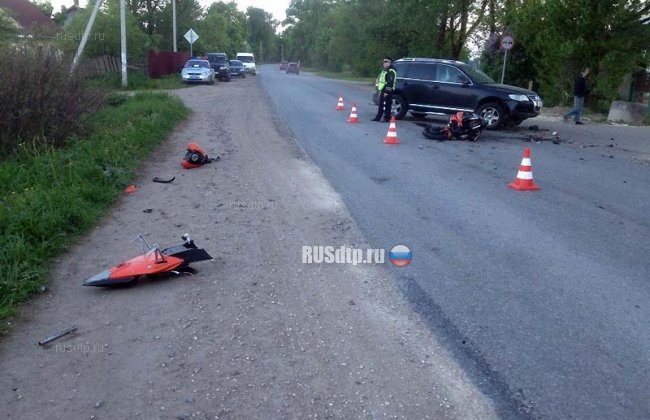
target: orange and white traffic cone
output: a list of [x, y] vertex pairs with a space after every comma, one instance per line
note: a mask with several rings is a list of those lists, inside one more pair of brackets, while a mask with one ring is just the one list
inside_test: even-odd
[[390, 120], [390, 123], [387, 134], [384, 141], [385, 144], [399, 144], [399, 140], [397, 135], [396, 122], [395, 118], [393, 115]]
[[338, 103], [336, 109], [337, 111], [341, 111], [345, 110], [344, 102], [343, 99], [342, 95], [340, 95], [338, 101]]
[[515, 180], [507, 185], [517, 191], [536, 191], [540, 189], [540, 187], [534, 184], [530, 154], [530, 148], [526, 147], [524, 152], [520, 167]]
[[352, 107], [350, 115], [348, 119], [348, 123], [359, 123], [360, 121], [358, 117], [357, 112], [356, 103], [352, 102]]

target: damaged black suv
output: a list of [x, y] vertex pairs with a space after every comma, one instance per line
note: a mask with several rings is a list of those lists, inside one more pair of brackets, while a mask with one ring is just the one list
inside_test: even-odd
[[394, 61], [397, 77], [396, 89], [393, 95], [393, 113], [397, 119], [402, 119], [409, 111], [415, 118], [423, 118], [429, 114], [454, 114], [460, 111], [468, 111], [475, 112], [484, 118], [490, 130], [506, 124], [519, 124], [526, 119], [539, 116], [542, 106], [542, 100], [535, 92], [517, 87], [498, 83], [482, 72], [463, 62], [428, 58], [404, 58]]

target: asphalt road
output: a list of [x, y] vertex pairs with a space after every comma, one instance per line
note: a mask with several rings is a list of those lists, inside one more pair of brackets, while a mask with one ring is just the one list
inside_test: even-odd
[[[388, 248], [400, 242], [411, 247], [414, 261], [408, 267], [391, 269], [404, 294], [483, 392], [494, 400], [502, 417], [609, 419], [650, 418], [650, 191], [650, 129], [591, 124], [581, 127], [546, 118], [525, 122], [518, 132], [489, 132], [477, 143], [427, 141], [413, 121], [398, 121], [399, 146], [382, 144], [388, 125], [369, 121], [376, 109], [370, 102], [371, 86], [327, 79], [307, 74], [288, 75], [273, 66], [263, 66], [258, 78], [294, 135], [336, 189], [372, 246]], [[525, 146], [532, 148], [533, 171], [541, 192], [516, 193], [505, 186], [514, 178]], [[350, 101], [357, 101], [361, 123], [353, 126], [347, 123]], [[345, 95], [346, 112], [334, 111], [339, 93]], [[528, 130], [530, 124], [539, 125], [541, 131]]]

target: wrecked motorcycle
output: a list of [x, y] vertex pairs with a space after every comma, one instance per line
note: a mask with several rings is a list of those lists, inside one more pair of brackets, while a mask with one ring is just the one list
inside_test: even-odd
[[423, 133], [424, 137], [433, 140], [449, 140], [453, 139], [475, 141], [479, 139], [481, 132], [486, 125], [485, 120], [477, 114], [470, 112], [458, 112], [450, 118], [449, 123], [443, 127], [438, 127], [428, 124], [418, 124], [424, 127]]

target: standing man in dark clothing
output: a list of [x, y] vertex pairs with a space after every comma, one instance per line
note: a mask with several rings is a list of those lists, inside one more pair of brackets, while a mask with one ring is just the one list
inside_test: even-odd
[[589, 73], [589, 68], [584, 67], [586, 68], [582, 68], [580, 74], [576, 80], [574, 86], [574, 106], [572, 110], [562, 116], [566, 123], [572, 115], [575, 117], [575, 123], [578, 125], [582, 125], [581, 119], [581, 115], [584, 105], [584, 101], [585, 97], [589, 94], [589, 90], [586, 82], [586, 78]]
[[376, 85], [379, 92], [378, 105], [378, 109], [377, 114], [373, 120], [374, 121], [380, 121], [383, 113], [385, 122], [389, 121], [391, 117], [392, 93], [396, 87], [397, 75], [396, 71], [392, 65], [392, 59], [389, 57], [384, 57], [383, 62], [383, 67], [376, 81]]

